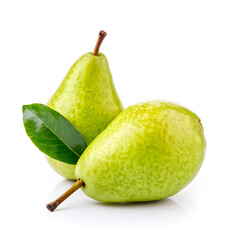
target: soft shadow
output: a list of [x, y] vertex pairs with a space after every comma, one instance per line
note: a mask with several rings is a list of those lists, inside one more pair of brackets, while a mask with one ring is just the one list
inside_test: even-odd
[[[122, 203], [105, 203], [96, 201], [88, 197], [80, 190], [78, 190], [55, 210], [53, 213], [49, 213], [49, 218], [61, 218], [65, 221], [70, 222], [73, 224], [89, 227], [94, 226], [102, 227], [112, 225], [110, 226], [125, 227], [139, 227], [143, 226], [156, 227], [171, 223], [177, 223], [187, 216], [187, 211], [175, 201], [170, 198], [156, 201], [146, 202]], [[49, 201], [53, 201], [74, 184], [74, 181], [67, 180], [63, 180], [54, 188], [49, 197]]]
[[98, 205], [107, 206], [105, 207], [122, 208], [126, 208], [131, 207], [129, 208], [146, 207], [151, 207], [153, 205], [162, 205], [160, 206], [166, 205], [164, 206], [170, 205], [174, 203], [174, 201], [168, 198], [169, 199], [164, 199], [152, 201], [140, 202], [132, 202], [114, 203], [98, 202], [94, 202], [94, 204]]

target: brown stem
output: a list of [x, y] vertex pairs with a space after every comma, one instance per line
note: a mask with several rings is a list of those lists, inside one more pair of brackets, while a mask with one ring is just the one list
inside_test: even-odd
[[54, 201], [46, 205], [47, 209], [52, 212], [66, 199], [71, 195], [77, 190], [82, 187], [82, 189], [85, 185], [85, 184], [82, 180], [78, 179], [76, 183], [68, 190], [58, 198]]
[[93, 55], [97, 56], [99, 52], [100, 47], [103, 41], [107, 34], [105, 31], [101, 30], [99, 33], [98, 39], [96, 44], [95, 47], [95, 48], [92, 54]]

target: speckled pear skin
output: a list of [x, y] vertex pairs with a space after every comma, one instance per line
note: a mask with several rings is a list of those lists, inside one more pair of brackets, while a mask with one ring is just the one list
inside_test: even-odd
[[[124, 109], [115, 89], [108, 63], [106, 58], [101, 52], [96, 57], [89, 52], [78, 59], [71, 68], [55, 93], [46, 104], [51, 108], [57, 111], [69, 120], [83, 136], [87, 144], [90, 144], [93, 139], [106, 128], [109, 123]], [[74, 171], [76, 166], [60, 162], [47, 156], [47, 160], [54, 170], [64, 177], [71, 179], [76, 179]]]
[[85, 194], [94, 199], [106, 202], [130, 202], [159, 200], [174, 195], [187, 185], [194, 177], [200, 168], [204, 157], [206, 144], [202, 126], [200, 120], [197, 115], [183, 107], [176, 104], [165, 102], [155, 101], [153, 102], [141, 103], [127, 108], [116, 117], [110, 124], [87, 148], [80, 158], [76, 166], [75, 173], [77, 178], [85, 181], [85, 187], [83, 190]]

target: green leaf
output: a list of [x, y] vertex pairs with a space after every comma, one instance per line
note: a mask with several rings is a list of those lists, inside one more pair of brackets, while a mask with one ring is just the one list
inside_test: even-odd
[[79, 158], [87, 146], [84, 139], [81, 134], [77, 131], [70, 121], [57, 112], [53, 110], [45, 105], [41, 104], [32, 104], [30, 105], [25, 105], [22, 107], [23, 113], [23, 121], [27, 134], [40, 151], [57, 160], [67, 163], [72, 164], [76, 164]]

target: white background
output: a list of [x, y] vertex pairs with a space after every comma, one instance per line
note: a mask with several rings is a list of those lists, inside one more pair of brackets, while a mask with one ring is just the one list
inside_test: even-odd
[[[207, 0], [197, 1], [190, 0], [146, 1], [26, 1], [21, 1], [1, 1], [0, 6], [0, 90], [1, 115], [0, 120], [1, 172], [0, 176], [1, 192], [0, 216], [2, 221], [0, 235], [0, 239], [240, 239], [240, 192], [240, 153], [240, 106], [239, 86], [240, 78], [240, 1]], [[202, 168], [194, 181], [178, 194], [166, 200], [151, 203], [116, 205], [105, 204], [92, 200], [79, 191], [52, 213], [45, 208], [46, 203], [53, 200], [72, 185], [71, 181], [64, 180], [49, 167], [43, 155], [31, 142], [26, 135], [22, 122], [21, 105], [38, 102], [45, 103], [55, 91], [71, 66], [82, 54], [93, 50], [100, 29], [107, 31], [108, 35], [102, 45], [101, 50], [108, 58], [117, 91], [125, 107], [144, 100], [157, 99], [169, 100], [182, 104], [196, 113], [201, 119], [204, 127], [207, 144], [206, 156]]]

